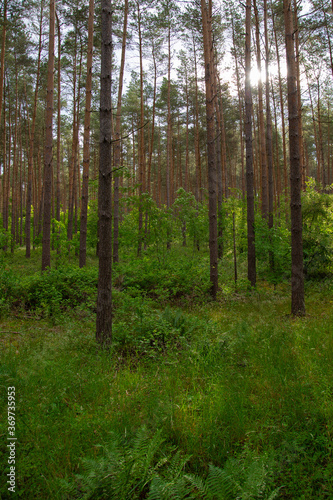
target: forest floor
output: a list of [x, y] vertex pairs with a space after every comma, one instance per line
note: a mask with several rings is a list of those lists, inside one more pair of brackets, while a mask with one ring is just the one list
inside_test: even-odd
[[[260, 280], [257, 289], [249, 292], [241, 283], [236, 292], [230, 279], [225, 281], [216, 303], [211, 302], [208, 295], [207, 254], [189, 260], [185, 255], [162, 262], [148, 256], [115, 267], [113, 346], [109, 352], [102, 352], [95, 343], [95, 307], [97, 276], [97, 260], [91, 256], [87, 269], [79, 270], [76, 264], [63, 264], [46, 275], [40, 275], [38, 251], [29, 263], [25, 261], [23, 249], [9, 255], [0, 262], [0, 338], [1, 433], [0, 457], [2, 472], [0, 498], [48, 499], [111, 498], [122, 500], [141, 498], [162, 498], [333, 499], [333, 282], [329, 280], [306, 284], [306, 317], [294, 319], [290, 316], [290, 290], [287, 282], [274, 286]], [[8, 491], [9, 456], [8, 437], [8, 387], [15, 387], [15, 494]]]

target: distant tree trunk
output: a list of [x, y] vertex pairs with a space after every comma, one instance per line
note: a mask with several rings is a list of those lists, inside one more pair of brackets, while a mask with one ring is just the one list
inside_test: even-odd
[[298, 115], [299, 111], [297, 95], [297, 73], [295, 60], [294, 41], [293, 37], [294, 33], [292, 13], [292, 9], [290, 0], [284, 0], [285, 39], [286, 43], [287, 75], [288, 97], [289, 128], [290, 167], [291, 207], [291, 245], [292, 249], [291, 290], [291, 311], [293, 316], [300, 316], [305, 315], [304, 288], [303, 261], [302, 224], [301, 195], [300, 147], [299, 138], [299, 122]]
[[[168, 70], [167, 93], [167, 150], [166, 173], [166, 201], [167, 209], [170, 207], [173, 201], [174, 190], [173, 179], [173, 155], [172, 132], [172, 127], [171, 104], [171, 29], [170, 18], [168, 21]], [[171, 240], [170, 231], [168, 227], [167, 232], [167, 249], [171, 249]], [[168, 13], [170, 15], [169, 10]]]
[[114, 141], [114, 168], [115, 172], [114, 179], [114, 217], [113, 252], [113, 262], [116, 263], [119, 261], [119, 184], [120, 174], [119, 170], [121, 162], [121, 142], [120, 138], [121, 118], [122, 94], [126, 47], [127, 28], [128, 6], [128, 0], [125, 0], [124, 11], [124, 17], [123, 34], [122, 45], [121, 62], [119, 76], [118, 98], [117, 105], [117, 109]]
[[89, 7], [88, 30], [87, 68], [86, 87], [85, 113], [83, 147], [83, 169], [82, 192], [81, 210], [80, 233], [80, 244], [79, 265], [80, 269], [86, 265], [87, 220], [88, 210], [89, 178], [90, 154], [90, 124], [91, 108], [92, 86], [92, 70], [93, 48], [94, 18], [94, 0], [89, 0]]
[[11, 253], [14, 253], [15, 245], [15, 240], [17, 236], [16, 227], [16, 223], [18, 219], [18, 192], [17, 194], [18, 187], [17, 176], [18, 178], [17, 170], [18, 172], [17, 150], [18, 128], [18, 110], [19, 106], [18, 101], [18, 79], [17, 56], [15, 52], [14, 56], [15, 68], [15, 103], [14, 126], [13, 149], [13, 162], [12, 195], [12, 207], [11, 240]]
[[157, 81], [157, 66], [155, 52], [155, 48], [154, 41], [152, 41], [152, 52], [154, 68], [154, 85], [153, 96], [152, 119], [152, 123], [151, 136], [149, 146], [148, 164], [147, 175], [147, 192], [150, 193], [151, 191], [151, 180], [152, 158], [154, 146], [155, 121], [156, 107]]
[[235, 30], [233, 20], [233, 15], [231, 15], [232, 28], [233, 44], [233, 48], [235, 63], [237, 86], [239, 116], [240, 136], [241, 163], [242, 187], [242, 194], [245, 199], [245, 185], [244, 164], [244, 147], [243, 130], [244, 116], [241, 95], [241, 90], [239, 70], [238, 57], [236, 51], [235, 34]]
[[201, 7], [203, 35], [205, 70], [206, 104], [208, 163], [208, 178], [209, 200], [209, 238], [211, 295], [215, 301], [218, 288], [218, 252], [217, 229], [217, 173], [215, 149], [215, 136], [214, 132], [215, 128], [214, 119], [214, 97], [214, 66], [211, 17], [212, 7], [211, 0], [209, 0], [209, 6], [207, 9], [206, 0], [201, 0]]
[[[262, 81], [259, 77], [258, 84], [258, 100], [259, 122], [259, 149], [261, 169], [261, 191], [262, 213], [262, 217], [266, 219], [268, 218], [268, 193], [267, 170], [265, 136], [264, 114], [263, 107], [263, 100]], [[256, 23], [257, 66], [259, 74], [261, 75], [261, 62], [260, 39], [260, 30], [258, 12], [256, 0], [253, 1]]]
[[199, 118], [199, 110], [198, 87], [197, 60], [195, 42], [194, 35], [193, 36], [194, 63], [195, 75], [195, 127], [194, 134], [195, 156], [196, 171], [195, 176], [196, 177], [195, 184], [195, 195], [197, 202], [201, 202], [202, 198], [202, 193], [201, 186], [202, 188], [201, 173], [201, 168], [200, 145], [200, 141]]
[[77, 118], [78, 120], [77, 105], [77, 90], [76, 92], [77, 84], [77, 25], [75, 28], [74, 50], [73, 71], [73, 125], [72, 148], [71, 158], [70, 162], [69, 171], [69, 181], [68, 204], [68, 214], [67, 237], [68, 241], [73, 240], [73, 225], [74, 209], [75, 187], [76, 174], [77, 152], [77, 131], [78, 125]]
[[283, 155], [283, 169], [284, 187], [285, 203], [287, 207], [288, 195], [288, 185], [287, 162], [287, 154], [286, 139], [285, 122], [284, 103], [283, 94], [281, 73], [280, 62], [279, 48], [277, 36], [277, 31], [275, 25], [275, 18], [274, 11], [272, 8], [272, 16], [274, 36], [276, 50], [278, 70], [279, 88], [279, 94], [281, 114], [282, 133]]
[[111, 198], [112, 176], [111, 141], [111, 116], [112, 112], [111, 103], [111, 59], [112, 49], [111, 45], [112, 41], [112, 12], [110, 0], [102, 0], [101, 9], [101, 81], [100, 104], [100, 152], [99, 175], [98, 210], [99, 214], [99, 270], [97, 300], [96, 331], [96, 341], [104, 348], [110, 347], [112, 337], [112, 295], [111, 291], [112, 251], [112, 205]]
[[52, 177], [52, 160], [53, 138], [53, 103], [54, 81], [54, 56], [55, 34], [55, 0], [50, 0], [49, 44], [48, 69], [47, 97], [45, 129], [45, 145], [44, 168], [44, 195], [43, 218], [42, 262], [42, 271], [46, 270], [51, 264], [50, 240], [51, 220], [51, 209]]
[[[273, 192], [274, 188], [273, 179], [273, 157], [272, 134], [272, 123], [270, 103], [270, 90], [269, 67], [270, 56], [268, 35], [267, 22], [267, 0], [264, 0], [264, 21], [265, 43], [265, 48], [266, 58], [265, 65], [266, 81], [265, 85], [266, 95], [266, 155], [267, 163], [268, 185], [268, 225], [269, 229], [273, 229]], [[274, 267], [274, 255], [271, 249], [269, 253], [270, 267], [272, 271]]]
[[[10, 182], [9, 165], [7, 169], [7, 142], [6, 111], [6, 105], [4, 105], [4, 115], [3, 138], [3, 227], [7, 232], [8, 228], [9, 198], [8, 187]], [[3, 250], [6, 251], [7, 249], [7, 245], [4, 245]], [[4, 88], [4, 102], [6, 93]]]
[[247, 229], [248, 251], [248, 279], [253, 287], [256, 285], [256, 266], [255, 243], [254, 214], [254, 197], [253, 180], [254, 176], [253, 169], [253, 156], [252, 133], [252, 104], [251, 81], [251, 0], [247, 0], [246, 5], [246, 16], [245, 55], [245, 131], [246, 153], [246, 180], [247, 202]]

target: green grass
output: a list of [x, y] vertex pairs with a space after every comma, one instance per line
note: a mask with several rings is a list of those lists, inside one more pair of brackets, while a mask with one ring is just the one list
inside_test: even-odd
[[[4, 437], [0, 446], [0, 460], [5, 473], [8, 456], [6, 412], [7, 386], [16, 386], [17, 456], [17, 498], [34, 499], [89, 498], [83, 495], [93, 486], [87, 475], [93, 470], [95, 492], [90, 498], [148, 498], [150, 486], [158, 487], [159, 481], [164, 484], [165, 498], [175, 498], [170, 492], [171, 477], [179, 490], [192, 482], [192, 498], [211, 498], [203, 492], [213, 487], [213, 465], [230, 478], [237, 491], [223, 498], [275, 498], [294, 499], [333, 499], [333, 284], [329, 282], [308, 285], [306, 299], [307, 317], [295, 320], [290, 317], [289, 287], [285, 283], [276, 287], [260, 281], [256, 291], [249, 293], [244, 285], [234, 292], [231, 280], [226, 283], [217, 303], [210, 302], [206, 292], [204, 270], [197, 291], [191, 292], [191, 275], [204, 268], [205, 256], [193, 262], [183, 256], [178, 267], [171, 259], [162, 270], [149, 259], [141, 259], [132, 265], [120, 264], [114, 275], [121, 278], [114, 292], [114, 346], [110, 353], [98, 351], [95, 341], [95, 316], [92, 302], [96, 286], [92, 261], [81, 299], [75, 287], [70, 287], [72, 295], [56, 304], [44, 291], [53, 286], [60, 293], [69, 295], [61, 269], [51, 275], [41, 288], [44, 301], [32, 307], [31, 297], [41, 283], [38, 260], [26, 263], [20, 254], [2, 261], [2, 271], [7, 270], [7, 300], [0, 323], [1, 361], [0, 370], [1, 414], [0, 434]], [[143, 463], [144, 452], [134, 448], [139, 431], [156, 446], [147, 467]], [[127, 470], [127, 486], [112, 497], [110, 491], [124, 480], [123, 470]], [[83, 280], [78, 269], [73, 266], [67, 270], [67, 279]], [[101, 486], [106, 475], [114, 479], [106, 495]], [[171, 272], [179, 278], [169, 276], [163, 289], [158, 277]], [[1, 498], [8, 498], [4, 479], [0, 486]], [[140, 483], [136, 470], [147, 477], [147, 484]], [[207, 485], [200, 491], [199, 478]], [[187, 280], [184, 285], [180, 279], [187, 273]], [[184, 462], [177, 461], [177, 451]]]

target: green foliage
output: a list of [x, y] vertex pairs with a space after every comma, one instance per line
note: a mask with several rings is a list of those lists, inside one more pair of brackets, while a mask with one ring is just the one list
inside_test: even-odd
[[259, 457], [250, 452], [237, 459], [231, 459], [226, 462], [224, 470], [209, 463], [209, 471], [206, 477], [191, 474], [185, 470], [189, 465], [190, 456], [182, 455], [179, 450], [167, 443], [163, 437], [161, 430], [152, 435], [144, 426], [130, 440], [112, 433], [112, 441], [106, 446], [102, 446], [103, 456], [97, 459], [82, 459], [84, 472], [76, 476], [76, 483], [63, 482], [63, 493], [70, 494], [70, 498], [93, 499], [97, 500], [108, 499], [124, 500], [146, 498], [150, 500], [192, 499], [209, 500], [248, 500], [263, 499], [272, 500], [277, 497], [280, 488], [272, 489], [276, 464], [269, 455]]
[[[274, 227], [269, 229], [267, 221], [262, 218], [261, 214], [257, 213], [255, 223], [256, 237], [255, 235], [256, 255], [259, 270], [269, 282], [276, 284], [290, 278], [291, 272], [291, 253], [290, 230], [282, 219], [276, 221]], [[272, 266], [269, 265], [272, 258]]]
[[175, 448], [170, 446], [163, 446], [165, 441], [160, 430], [151, 436], [145, 427], [142, 427], [133, 438], [129, 440], [115, 434], [111, 435], [111, 441], [107, 447], [103, 447], [103, 457], [98, 459], [83, 459], [84, 473], [77, 476], [77, 486], [64, 485], [71, 498], [90, 499], [107, 499], [124, 500], [145, 498], [148, 494], [150, 485], [153, 480], [153, 493], [148, 498], [156, 498], [156, 492], [160, 490], [156, 479], [163, 477], [164, 481], [169, 481], [169, 492], [171, 483], [175, 483], [189, 457], [182, 457], [179, 453], [175, 452]]
[[144, 293], [164, 304], [167, 300], [176, 301], [185, 303], [197, 300], [201, 300], [207, 295], [210, 287], [208, 261], [196, 259], [193, 250], [189, 255], [185, 252], [181, 254], [177, 251], [172, 249], [165, 255], [162, 261], [159, 259], [161, 254], [156, 256], [153, 247], [139, 259], [126, 262], [122, 262], [115, 267], [115, 276], [114, 281], [115, 287], [119, 283], [122, 290], [127, 290], [132, 294], [137, 294]]
[[303, 227], [303, 241], [304, 263], [304, 269], [306, 277], [311, 279], [322, 278], [328, 275], [332, 270], [333, 248], [333, 217], [332, 196], [321, 192], [316, 189], [314, 183], [310, 181], [307, 184], [307, 190], [302, 199]]
[[147, 301], [144, 301], [139, 297], [130, 298], [126, 296], [122, 297], [122, 304], [116, 305], [116, 320], [113, 331], [114, 337], [114, 347], [119, 352], [133, 354], [144, 355], [155, 358], [157, 354], [174, 348], [178, 349], [186, 347], [190, 341], [193, 334], [201, 324], [186, 315], [180, 310], [174, 310], [168, 307], [161, 312], [152, 310]]
[[81, 269], [66, 267], [62, 267], [57, 269], [52, 269], [38, 277], [35, 277], [27, 283], [25, 307], [30, 310], [36, 310], [40, 313], [44, 313], [49, 316], [55, 314], [60, 311], [76, 307], [84, 303], [86, 308], [92, 308], [95, 306], [97, 282], [97, 271], [95, 268], [85, 269]]

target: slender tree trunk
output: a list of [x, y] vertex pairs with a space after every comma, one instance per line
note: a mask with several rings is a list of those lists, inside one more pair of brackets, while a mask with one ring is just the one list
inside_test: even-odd
[[[266, 59], [265, 64], [266, 82], [265, 86], [266, 94], [266, 155], [267, 163], [268, 185], [268, 226], [271, 231], [273, 227], [273, 209], [274, 211], [273, 202], [274, 202], [273, 197], [274, 186], [273, 177], [273, 156], [272, 133], [272, 123], [270, 103], [270, 87], [269, 68], [270, 58], [268, 34], [267, 21], [267, 0], [264, 0], [264, 21], [265, 43], [265, 49]], [[274, 255], [271, 249], [269, 253], [270, 268], [273, 272], [274, 264]]]
[[145, 173], [145, 152], [144, 129], [144, 106], [143, 83], [143, 64], [142, 43], [141, 20], [140, 5], [137, 1], [138, 28], [139, 32], [139, 42], [140, 64], [140, 119], [139, 142], [139, 205], [138, 244], [138, 255], [141, 255], [142, 247], [142, 243], [144, 238], [143, 233], [143, 226], [142, 199], [142, 195], [145, 191], [145, 182], [146, 178]]
[[48, 73], [47, 96], [46, 116], [45, 129], [45, 145], [44, 168], [44, 195], [43, 218], [42, 262], [42, 271], [46, 270], [51, 264], [50, 240], [51, 220], [51, 203], [52, 181], [52, 160], [53, 138], [53, 103], [54, 81], [54, 56], [55, 34], [55, 0], [50, 0], [49, 44]]
[[111, 144], [111, 116], [112, 112], [111, 103], [111, 89], [112, 17], [111, 0], [102, 0], [101, 11], [101, 82], [100, 105], [100, 150], [98, 207], [99, 217], [99, 270], [97, 300], [96, 331], [96, 341], [104, 348], [110, 347], [112, 338], [112, 295], [111, 291], [112, 253], [112, 206], [111, 197], [112, 175]]
[[248, 252], [248, 279], [253, 287], [256, 285], [256, 266], [255, 243], [254, 214], [254, 197], [253, 180], [254, 176], [253, 167], [253, 154], [252, 131], [252, 103], [251, 80], [251, 0], [247, 0], [246, 4], [245, 47], [245, 132], [246, 154], [246, 180], [247, 202], [247, 230]]
[[[258, 84], [258, 100], [259, 122], [259, 147], [261, 162], [261, 191], [262, 213], [263, 218], [267, 219], [269, 210], [268, 205], [268, 184], [267, 169], [265, 135], [264, 115], [263, 106], [263, 100], [262, 81], [259, 77]], [[261, 75], [261, 62], [260, 39], [260, 31], [258, 11], [256, 3], [256, 0], [253, 1], [256, 23], [257, 64], [259, 75]]]
[[[36, 82], [34, 98], [34, 103], [32, 121], [30, 136], [29, 146], [28, 167], [28, 177], [26, 201], [26, 216], [25, 221], [26, 243], [26, 257], [30, 259], [31, 251], [31, 216], [32, 194], [32, 186], [33, 164], [34, 139], [35, 135], [35, 126], [36, 122], [37, 106], [39, 83], [40, 67], [41, 61], [42, 39], [42, 29], [43, 13], [44, 1], [41, 2], [40, 19], [39, 39], [38, 52]], [[35, 219], [35, 213], [34, 216]]]
[[241, 165], [242, 187], [242, 193], [244, 199], [245, 197], [245, 186], [244, 163], [244, 147], [243, 128], [244, 118], [242, 101], [241, 96], [241, 90], [239, 70], [238, 57], [236, 50], [235, 35], [235, 31], [233, 19], [233, 13], [231, 16], [232, 28], [233, 44], [233, 48], [235, 63], [237, 84], [238, 104], [239, 113], [240, 139], [240, 147]]
[[11, 253], [14, 253], [15, 245], [15, 241], [17, 237], [16, 225], [18, 218], [18, 184], [17, 180], [18, 176], [17, 144], [18, 136], [18, 110], [19, 106], [18, 99], [18, 79], [17, 56], [15, 52], [14, 56], [15, 68], [15, 104], [14, 127], [13, 150], [13, 168], [12, 191], [12, 216], [11, 233], [12, 237], [11, 242]]
[[284, 103], [282, 84], [281, 71], [279, 48], [277, 36], [277, 31], [275, 25], [275, 15], [272, 7], [272, 16], [274, 36], [276, 52], [277, 60], [278, 71], [279, 87], [279, 95], [281, 115], [282, 134], [283, 154], [283, 166], [284, 190], [285, 204], [287, 207], [288, 197], [288, 183], [287, 160], [286, 132], [285, 122]]
[[291, 3], [290, 0], [284, 0], [285, 39], [286, 43], [287, 75], [288, 97], [289, 131], [290, 164], [291, 210], [291, 245], [292, 249], [291, 290], [291, 311], [293, 316], [301, 316], [305, 314], [304, 290], [303, 259], [302, 226], [301, 191], [300, 151], [299, 134], [299, 122], [298, 115], [299, 111], [297, 93], [297, 72], [295, 59], [294, 40], [293, 38], [294, 32]]
[[195, 193], [196, 198], [197, 202], [202, 202], [202, 184], [201, 175], [202, 177], [201, 168], [200, 145], [199, 115], [199, 109], [198, 86], [197, 59], [195, 43], [194, 34], [193, 35], [194, 64], [195, 74], [195, 129], [194, 133], [195, 135], [194, 139], [195, 143], [195, 152], [196, 170]]
[[83, 170], [82, 193], [81, 209], [80, 232], [80, 244], [79, 265], [80, 269], [86, 265], [86, 253], [87, 231], [88, 202], [89, 186], [90, 145], [90, 124], [91, 108], [92, 86], [92, 71], [93, 49], [94, 17], [94, 0], [89, 0], [89, 7], [88, 30], [87, 68], [86, 87], [85, 112], [83, 148]]
[[121, 145], [120, 135], [121, 121], [122, 92], [123, 88], [123, 80], [125, 60], [127, 29], [128, 5], [128, 0], [125, 0], [124, 11], [124, 18], [123, 33], [122, 46], [121, 61], [119, 77], [118, 97], [117, 106], [117, 111], [115, 128], [114, 157], [114, 168], [115, 172], [114, 181], [114, 222], [113, 245], [113, 262], [116, 263], [119, 261], [119, 183], [120, 175]]
[[5, 53], [6, 43], [7, 21], [7, 0], [4, 0], [3, 7], [4, 14], [2, 28], [2, 36], [1, 53], [1, 57], [0, 80], [0, 119], [1, 119], [3, 100], [4, 83], [5, 73], [4, 71], [5, 67]]
[[68, 204], [68, 214], [67, 237], [68, 241], [72, 240], [73, 236], [73, 227], [74, 205], [74, 196], [75, 184], [76, 172], [77, 150], [76, 137], [77, 139], [77, 116], [78, 118], [77, 109], [77, 94], [76, 90], [77, 78], [77, 25], [75, 28], [74, 54], [73, 67], [73, 125], [72, 148], [71, 158], [69, 172], [69, 181]]
[[[61, 29], [59, 19], [56, 14], [57, 25], [58, 47], [58, 55], [57, 74], [58, 78], [57, 85], [57, 157], [56, 180], [56, 220], [60, 223], [60, 215], [61, 193], [61, 182], [60, 178], [61, 162]], [[60, 253], [60, 249], [58, 245], [57, 252]], [[60, 229], [59, 232], [60, 235]]]

